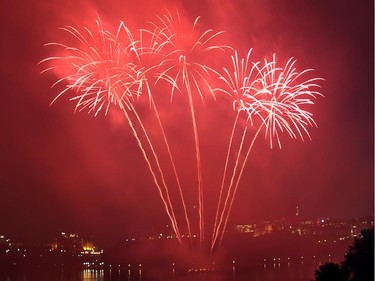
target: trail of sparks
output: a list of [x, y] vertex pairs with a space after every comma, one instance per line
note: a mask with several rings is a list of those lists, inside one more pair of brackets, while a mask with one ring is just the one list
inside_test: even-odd
[[[145, 128], [135, 108], [130, 104], [132, 112], [133, 112], [136, 117], [139, 124], [140, 124], [141, 128], [149, 146], [153, 156], [156, 163], [157, 169], [159, 171], [162, 184], [164, 188], [165, 196], [165, 198], [162, 192], [160, 192], [163, 201], [165, 201], [166, 207], [167, 210], [168, 208], [168, 214], [172, 223], [173, 228], [176, 234], [176, 236], [180, 243], [182, 242], [181, 239], [181, 235], [179, 231], [178, 224], [176, 218], [171, 200], [169, 193], [169, 190], [165, 181], [164, 175], [160, 165], [160, 163], [157, 155], [151, 141]], [[138, 137], [136, 136], [137, 140], [137, 142], [138, 140], [140, 145], [142, 145]], [[157, 184], [158, 188], [160, 188], [160, 184]], [[150, 162], [149, 161], [148, 158], [146, 161]]]
[[[222, 225], [225, 213], [228, 212], [228, 207], [229, 207], [228, 203], [232, 194], [233, 182], [235, 178], [239, 161], [243, 146], [244, 141], [247, 131], [247, 127], [245, 127], [243, 131], [243, 132], [237, 155], [233, 169], [232, 175], [230, 180], [229, 185], [223, 206], [223, 208], [219, 217], [220, 217], [217, 223], [212, 242], [211, 249], [212, 251], [215, 244], [218, 236], [220, 232], [221, 225]], [[224, 229], [223, 227], [223, 231], [224, 233]]]
[[[261, 125], [254, 136], [252, 141], [248, 149], [245, 157], [242, 162], [232, 194], [229, 194], [232, 189], [235, 175], [236, 174], [237, 166], [240, 154], [241, 153], [244, 140], [246, 133], [246, 127], [244, 130], [243, 137], [240, 144], [240, 147], [236, 161], [236, 165], [234, 169], [231, 182], [228, 190], [229, 190], [227, 197], [228, 201], [225, 202], [225, 207], [223, 210], [222, 215], [217, 231], [217, 235], [220, 233], [220, 227], [222, 224], [222, 220], [225, 216], [224, 222], [220, 236], [218, 244], [218, 248], [221, 245], [225, 232], [229, 218], [230, 212], [232, 208], [235, 196], [245, 167], [249, 156], [254, 144], [257, 137], [263, 126]], [[211, 250], [212, 250], [217, 240], [216, 236], [213, 242]], [[224, 214], [226, 211], [226, 217]], [[228, 204], [229, 201], [229, 206]]]
[[[243, 104], [243, 96], [249, 91], [253, 90], [253, 84], [256, 84], [259, 77], [257, 63], [252, 63], [250, 60], [252, 50], [250, 48], [246, 58], [239, 59], [237, 52], [235, 51], [231, 58], [233, 70], [228, 70], [227, 68], [223, 68], [225, 74], [218, 77], [226, 84], [221, 88], [215, 89], [225, 93], [233, 98], [233, 107], [237, 112], [229, 142], [222, 180], [219, 197], [215, 218], [214, 226], [212, 234], [211, 247], [212, 252], [219, 234], [224, 214], [227, 208], [228, 200], [230, 194], [232, 183], [228, 187], [226, 199], [221, 208], [222, 197], [223, 195], [229, 160], [231, 153], [233, 140], [235, 133], [238, 120], [241, 110], [237, 110], [237, 109], [238, 105]], [[240, 155], [241, 150], [239, 150], [235, 163], [237, 165]], [[240, 146], [241, 148], [242, 146], [243, 139], [246, 133], [246, 126], [245, 128]], [[235, 175], [236, 165], [232, 174], [231, 183]], [[253, 123], [251, 117], [253, 115], [249, 114], [251, 126]]]
[[212, 252], [215, 245], [216, 238], [218, 231], [217, 226], [218, 228], [218, 220], [221, 207], [221, 203], [224, 190], [224, 184], [226, 179], [228, 164], [234, 135], [237, 122], [239, 115], [239, 111], [236, 115], [236, 119], [235, 119], [228, 147], [225, 163], [222, 181], [220, 189], [219, 196], [216, 213], [215, 216], [214, 225], [212, 234], [211, 247], [211, 252]]
[[[313, 104], [313, 99], [321, 95], [316, 89], [321, 78], [304, 79], [313, 70], [309, 69], [297, 73], [296, 62], [292, 57], [283, 67], [277, 66], [275, 54], [271, 61], [251, 62], [251, 49], [245, 58], [240, 58], [235, 50], [231, 57], [232, 69], [223, 68], [223, 75], [205, 63], [214, 50], [226, 50], [231, 48], [225, 45], [218, 45], [213, 43], [222, 32], [214, 33], [211, 29], [200, 31], [198, 16], [192, 24], [185, 23], [178, 12], [173, 16], [170, 12], [158, 17], [157, 23], [151, 23], [151, 29], [140, 29], [139, 40], [135, 39], [130, 29], [122, 21], [114, 34], [104, 29], [100, 18], [96, 21], [97, 33], [87, 28], [82, 32], [71, 26], [62, 29], [79, 41], [80, 47], [73, 47], [59, 43], [50, 43], [45, 45], [58, 48], [61, 55], [51, 56], [41, 61], [42, 64], [52, 64], [41, 72], [58, 71], [61, 77], [51, 87], [65, 83], [65, 88], [53, 99], [52, 104], [70, 90], [75, 94], [69, 100], [76, 102], [75, 111], [88, 111], [96, 116], [102, 111], [106, 116], [111, 106], [117, 106], [122, 110], [145, 160], [177, 239], [182, 244], [182, 238], [174, 207], [175, 202], [170, 195], [170, 188], [167, 184], [157, 151], [141, 118], [134, 105], [145, 92], [151, 109], [154, 112], [175, 178], [191, 243], [192, 231], [182, 187], [169, 143], [150, 87], [152, 78], [154, 86], [163, 81], [170, 85], [170, 97], [171, 103], [176, 92], [187, 94], [187, 103], [193, 130], [198, 193], [199, 237], [201, 247], [205, 238], [205, 218], [202, 164], [198, 124], [194, 100], [196, 96], [204, 103], [207, 93], [215, 99], [215, 91], [231, 97], [233, 109], [237, 112], [229, 140], [211, 239], [211, 252], [222, 243], [232, 207], [245, 167], [254, 144], [262, 130], [271, 148], [277, 146], [281, 148], [281, 134], [285, 132], [293, 139], [306, 137], [311, 138], [307, 127], [316, 125], [312, 114], [304, 108]], [[212, 87], [212, 78], [217, 76], [224, 86], [216, 88]], [[246, 149], [249, 131], [256, 132]], [[239, 143], [235, 143], [236, 133], [241, 130]], [[239, 121], [242, 115], [246, 116], [245, 122]], [[132, 121], [133, 117], [137, 123], [138, 130]]]
[[[310, 105], [314, 103], [311, 99], [321, 94], [310, 89], [320, 86], [316, 83], [321, 78], [313, 78], [300, 82], [304, 75], [311, 70], [306, 70], [298, 74], [294, 65], [296, 60], [290, 59], [283, 68], [276, 67], [276, 57], [274, 54], [272, 62], [264, 61], [264, 66], [260, 68], [259, 63], [254, 63], [252, 68], [248, 70], [250, 53], [249, 51], [246, 60], [242, 59], [239, 61], [236, 51], [233, 57], [232, 55], [233, 73], [224, 68], [224, 76], [219, 77], [225, 82], [227, 89], [219, 89], [232, 96], [234, 100], [233, 104], [236, 111], [246, 111], [247, 121], [254, 126], [253, 120], [254, 116], [261, 120], [261, 125], [254, 136], [238, 173], [236, 182], [232, 191], [234, 179], [236, 175], [239, 158], [245, 138], [247, 126], [245, 128], [239, 146], [239, 151], [237, 155], [233, 169], [232, 176], [227, 192], [226, 200], [220, 213], [220, 207], [223, 187], [227, 171], [228, 156], [225, 165], [223, 178], [211, 244], [211, 252], [215, 248], [217, 240], [220, 234], [218, 245], [221, 244], [227, 224], [234, 199], [244, 168], [249, 156], [254, 143], [261, 129], [265, 126], [265, 136], [269, 138], [270, 147], [273, 148], [273, 139], [276, 138], [279, 147], [281, 148], [279, 132], [287, 131], [290, 137], [295, 138], [298, 136], [303, 140], [303, 131], [310, 138], [306, 125], [316, 126], [311, 113], [301, 108], [301, 106]], [[230, 156], [235, 127], [238, 120], [236, 117], [229, 143], [228, 152]]]
[[162, 135], [167, 148], [168, 153], [172, 166], [173, 170], [176, 180], [182, 204], [183, 205], [184, 215], [186, 222], [189, 236], [191, 244], [192, 244], [192, 236], [190, 220], [188, 214], [184, 197], [181, 185], [173, 157], [170, 148], [160, 117], [158, 111], [154, 102], [152, 98], [151, 97], [152, 106], [154, 109], [159, 125], [161, 129]]
[[[153, 180], [158, 190], [161, 199], [164, 205], [165, 209], [166, 212], [171, 222], [172, 226], [173, 229], [179, 242], [182, 243], [181, 238], [181, 236], [179, 232], [177, 223], [169, 197], [168, 191], [163, 178], [163, 184], [165, 188], [167, 196], [167, 199], [165, 199], [162, 189], [157, 179], [156, 175], [149, 159], [134, 127], [126, 111], [123, 111], [126, 116], [127, 119], [130, 127], [137, 142], [142, 152], [144, 158], [148, 166], [150, 172], [153, 178]], [[156, 159], [158, 158], [154, 159], [158, 162]]]
[[[181, 242], [181, 236], [163, 173], [156, 153], [146, 130], [132, 103], [134, 99], [139, 97], [143, 91], [143, 84], [147, 90], [148, 96], [152, 95], [145, 75], [146, 71], [139, 66], [141, 48], [137, 47], [137, 43], [124, 23], [120, 24], [116, 35], [104, 30], [100, 20], [97, 20], [99, 42], [89, 29], [85, 28], [88, 38], [73, 27], [62, 28], [72, 35], [83, 44], [81, 48], [77, 48], [57, 43], [46, 44], [61, 47], [66, 51], [74, 55], [47, 58], [40, 63], [59, 60], [65, 62], [71, 69], [72, 74], [65, 76], [52, 85], [52, 87], [64, 81], [68, 84], [65, 89], [58, 94], [52, 102], [53, 103], [70, 89], [77, 94], [69, 100], [77, 102], [76, 110], [82, 111], [88, 108], [88, 113], [93, 112], [96, 117], [103, 108], [106, 115], [111, 105], [118, 105], [124, 113], [130, 127], [149, 169], [177, 238]], [[134, 112], [134, 114], [142, 130], [156, 163], [156, 168], [159, 172], [164, 191], [164, 193], [149, 158], [127, 111]], [[120, 42], [119, 39], [121, 30], [125, 30], [128, 42]], [[57, 66], [46, 69], [46, 71], [54, 70]]]
[[208, 80], [210, 73], [218, 73], [208, 66], [198, 62], [201, 55], [216, 49], [223, 49], [224, 47], [210, 44], [211, 41], [221, 33], [212, 33], [211, 29], [200, 34], [196, 31], [199, 18], [196, 19], [191, 30], [182, 24], [179, 13], [176, 21], [170, 13], [159, 18], [160, 25], [154, 24], [157, 34], [168, 44], [164, 44], [160, 52], [165, 52], [165, 57], [161, 62], [158, 67], [162, 70], [156, 81], [163, 80], [171, 84], [171, 101], [175, 90], [182, 91], [182, 88], [178, 86], [181, 82], [187, 93], [192, 121], [195, 147], [196, 157], [197, 178], [198, 192], [198, 202], [200, 243], [202, 244], [205, 236], [203, 183], [202, 180], [201, 156], [196, 118], [193, 99], [193, 90], [195, 90], [203, 102], [204, 96], [199, 82], [203, 83], [204, 87], [213, 95], [213, 90]]

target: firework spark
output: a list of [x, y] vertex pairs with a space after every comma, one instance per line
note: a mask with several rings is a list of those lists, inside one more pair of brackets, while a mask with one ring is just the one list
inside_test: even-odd
[[159, 51], [164, 54], [164, 57], [158, 65], [160, 71], [156, 82], [165, 81], [171, 85], [171, 101], [175, 91], [184, 92], [188, 95], [189, 106], [193, 128], [196, 156], [197, 177], [198, 187], [198, 199], [199, 221], [200, 241], [204, 241], [204, 205], [202, 175], [201, 158], [199, 139], [193, 94], [198, 94], [201, 100], [204, 100], [204, 93], [210, 92], [213, 96], [214, 92], [210, 82], [211, 74], [217, 75], [216, 70], [201, 62], [207, 60], [207, 55], [216, 50], [223, 50], [226, 46], [215, 45], [211, 42], [223, 32], [213, 33], [213, 30], [198, 31], [198, 25], [199, 17], [196, 18], [192, 26], [182, 21], [178, 11], [174, 17], [169, 13], [159, 17], [159, 23], [153, 23], [155, 36], [161, 40]]
[[[242, 105], [244, 96], [248, 91], [253, 89], [253, 84], [256, 84], [259, 77], [259, 72], [257, 66], [258, 63], [251, 62], [250, 58], [252, 50], [248, 51], [246, 58], [239, 59], [237, 51], [231, 56], [232, 65], [233, 69], [231, 70], [223, 67], [224, 74], [218, 77], [224, 82], [224, 86], [215, 90], [223, 93], [233, 98], [233, 108], [237, 109], [238, 104]], [[226, 158], [223, 175], [220, 191], [212, 236], [211, 249], [212, 250], [215, 244], [220, 231], [219, 229], [222, 223], [228, 204], [232, 189], [232, 184], [229, 184], [228, 190], [224, 190], [228, 169], [229, 159], [231, 155], [234, 135], [236, 131], [240, 110], [237, 110], [237, 114], [235, 119], [230, 138]], [[243, 137], [246, 135], [247, 129], [246, 126], [243, 133]], [[251, 113], [249, 114], [249, 119], [252, 125]], [[237, 159], [237, 167], [239, 159], [239, 153]], [[235, 172], [233, 172], [232, 183]], [[225, 199], [222, 197], [226, 194]], [[240, 145], [242, 146], [242, 141]]]
[[[292, 139], [310, 137], [307, 127], [316, 125], [312, 114], [305, 108], [313, 104], [313, 99], [320, 95], [318, 91], [320, 78], [307, 78], [312, 70], [296, 71], [296, 60], [290, 58], [284, 66], [277, 66], [275, 54], [271, 61], [251, 62], [251, 49], [243, 59], [236, 52], [231, 56], [232, 68], [223, 68], [223, 75], [207, 63], [217, 51], [229, 50], [227, 45], [214, 44], [222, 32], [201, 29], [198, 16], [192, 24], [183, 20], [178, 12], [174, 15], [168, 12], [152, 23], [150, 29], [141, 29], [134, 34], [122, 21], [114, 32], [104, 29], [100, 18], [96, 20], [97, 30], [84, 28], [82, 32], [71, 26], [61, 28], [77, 40], [77, 47], [59, 43], [50, 43], [46, 46], [57, 48], [60, 55], [44, 59], [41, 63], [50, 65], [42, 72], [57, 71], [61, 77], [52, 87], [62, 83], [66, 87], [56, 96], [52, 103], [68, 92], [75, 94], [69, 100], [76, 102], [75, 111], [86, 111], [96, 116], [102, 111], [106, 116], [112, 106], [117, 106], [123, 112], [145, 160], [177, 239], [182, 243], [181, 222], [177, 220], [176, 209], [177, 201], [171, 199], [171, 187], [167, 182], [164, 169], [160, 160], [162, 148], [155, 146], [155, 139], [151, 138], [143, 116], [137, 111], [137, 104], [146, 101], [155, 120], [172, 169], [189, 236], [192, 240], [191, 224], [179, 175], [159, 111], [154, 95], [156, 84], [167, 83], [171, 104], [176, 93], [185, 94], [191, 120], [194, 142], [198, 197], [199, 233], [201, 246], [205, 236], [205, 218], [202, 167], [199, 132], [195, 106], [196, 100], [204, 102], [207, 95], [215, 100], [216, 92], [230, 97], [236, 115], [229, 141], [220, 189], [211, 242], [211, 251], [221, 244], [238, 187], [251, 151], [258, 136], [263, 132], [272, 149], [276, 145], [281, 148], [280, 135], [285, 131]], [[222, 86], [214, 88], [215, 82], [222, 83]]]
[[[153, 54], [148, 47], [144, 47], [142, 41], [134, 39], [133, 35], [122, 21], [119, 26], [116, 33], [103, 29], [102, 22], [98, 18], [96, 34], [93, 30], [86, 28], [84, 34], [71, 26], [62, 29], [78, 40], [79, 47], [72, 47], [58, 43], [51, 43], [46, 46], [56, 46], [63, 49], [63, 56], [49, 57], [40, 63], [54, 62], [55, 65], [43, 71], [44, 72], [60, 68], [69, 73], [52, 85], [52, 87], [60, 83], [65, 83], [65, 89], [58, 94], [52, 103], [70, 90], [75, 94], [70, 100], [76, 102], [76, 110], [81, 111], [87, 109], [89, 113], [93, 113], [96, 117], [103, 109], [106, 115], [111, 105], [118, 106], [124, 114], [150, 171], [154, 182], [157, 187], [167, 214], [177, 237], [181, 243], [181, 236], [170, 195], [158, 157], [151, 140], [139, 114], [134, 106], [134, 102], [138, 100], [146, 88], [150, 103], [156, 114], [158, 114], [152, 99], [151, 89], [148, 82], [148, 75], [152, 68], [145, 67], [142, 62], [145, 57]], [[173, 166], [174, 162], [169, 150], [169, 145], [166, 139], [164, 138]], [[138, 132], [133, 122], [138, 124], [140, 128]], [[143, 134], [145, 140], [141, 141], [140, 134]], [[159, 124], [164, 136], [164, 131], [160, 122]], [[180, 186], [176, 171], [175, 173], [177, 182]], [[184, 205], [183, 196], [180, 191]], [[130, 114], [134, 115], [133, 119]]]
[[[50, 43], [45, 45], [50, 46], [55, 46], [63, 50], [63, 56], [50, 57], [42, 61], [41, 63], [52, 61], [55, 65], [44, 71], [54, 70], [62, 66], [68, 74], [56, 82], [52, 87], [61, 83], [65, 83], [65, 89], [60, 92], [52, 102], [53, 103], [65, 93], [71, 90], [77, 94], [69, 100], [76, 101], [76, 110], [81, 111], [87, 109], [89, 113], [92, 112], [96, 115], [103, 109], [106, 115], [111, 104], [118, 106], [122, 109], [126, 108], [130, 102], [139, 96], [139, 89], [145, 81], [142, 78], [142, 69], [137, 68], [137, 59], [139, 55], [136, 47], [137, 43], [126, 26], [121, 22], [116, 33], [112, 33], [104, 29], [101, 20], [96, 20], [97, 28], [96, 32], [92, 31], [86, 27], [82, 33], [72, 26], [61, 28], [77, 39], [81, 47], [74, 47], [59, 43]], [[126, 40], [120, 40], [120, 37], [124, 31], [126, 34]]]
[[[265, 60], [264, 67], [260, 69], [261, 77], [258, 81], [258, 90], [252, 95], [250, 90], [244, 94], [246, 101], [237, 109], [246, 111], [249, 116], [254, 114], [260, 117], [265, 126], [266, 130], [265, 136], [268, 137], [271, 149], [274, 145], [275, 138], [278, 145], [281, 149], [280, 134], [286, 130], [290, 137], [295, 139], [299, 137], [304, 141], [304, 134], [311, 138], [306, 126], [316, 126], [312, 113], [306, 110], [305, 107], [314, 104], [313, 99], [322, 95], [316, 89], [321, 87], [317, 82], [323, 80], [320, 78], [312, 78], [304, 80], [306, 76], [313, 70], [309, 69], [299, 72], [295, 68], [296, 61], [292, 58], [282, 67], [277, 67], [276, 56], [274, 54], [273, 60], [269, 62]], [[255, 99], [261, 105], [255, 113], [254, 111], [253, 100]]]
[[[224, 234], [237, 189], [250, 153], [256, 139], [263, 127], [272, 149], [275, 138], [281, 149], [280, 133], [286, 131], [292, 139], [299, 137], [304, 140], [303, 133], [310, 137], [306, 126], [316, 126], [311, 113], [303, 108], [314, 103], [312, 99], [322, 94], [313, 89], [319, 88], [318, 82], [322, 78], [312, 78], [305, 80], [305, 76], [313, 70], [309, 69], [298, 73], [295, 67], [296, 61], [291, 58], [283, 67], [277, 67], [275, 54], [272, 61], [264, 60], [264, 67], [257, 63], [250, 63], [250, 50], [247, 57], [240, 60], [236, 51], [232, 58], [233, 70], [232, 72], [224, 68], [224, 75], [219, 78], [225, 82], [226, 88], [220, 90], [233, 97], [233, 106], [237, 113], [230, 139], [220, 192], [211, 245], [211, 250], [213, 250], [217, 242], [220, 246]], [[229, 182], [223, 206], [221, 206], [225, 180], [228, 168], [228, 162], [232, 149], [232, 142], [237, 126], [240, 112], [245, 112], [247, 122], [243, 128], [241, 140], [238, 146], [238, 150], [233, 167], [231, 178]], [[248, 132], [248, 125], [253, 126], [255, 118], [262, 120], [240, 164], [240, 155], [244, 148], [243, 144]]]

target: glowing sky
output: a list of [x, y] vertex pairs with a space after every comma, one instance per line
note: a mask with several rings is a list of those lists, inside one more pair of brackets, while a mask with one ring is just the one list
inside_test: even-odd
[[[36, 63], [50, 54], [42, 44], [61, 39], [66, 35], [57, 27], [91, 25], [97, 13], [109, 24], [117, 25], [121, 19], [131, 27], [139, 28], [165, 10], [177, 8], [193, 21], [199, 15], [205, 27], [225, 31], [224, 40], [243, 53], [253, 47], [255, 58], [260, 59], [276, 54], [285, 60], [291, 57], [297, 58], [299, 68], [314, 68], [316, 75], [324, 78], [321, 91], [325, 97], [317, 99], [312, 111], [319, 128], [310, 129], [312, 141], [291, 140], [283, 138], [283, 149], [269, 149], [261, 138], [256, 145], [246, 170], [234, 207], [231, 222], [236, 223], [252, 222], [270, 216], [279, 217], [292, 215], [297, 204], [302, 215], [309, 218], [322, 217], [356, 217], [373, 213], [374, 194], [374, 119], [373, 115], [374, 97], [373, 65], [374, 61], [373, 24], [373, 1], [365, 1], [359, 5], [351, 1], [262, 1], [217, 1], [211, 0], [189, 1], [116, 0], [104, 1], [49, 1], [45, 3], [16, 0], [1, 4], [2, 42], [0, 56], [2, 94], [1, 113], [0, 233], [16, 238], [34, 241], [43, 241], [62, 231], [92, 234], [100, 239], [125, 237], [125, 234], [158, 232], [168, 222], [149, 173], [129, 129], [119, 118], [73, 113], [76, 105], [63, 98], [50, 107], [50, 103], [58, 92], [50, 87], [56, 79], [53, 74], [39, 76], [41, 69]], [[227, 140], [220, 137], [226, 134], [232, 123], [224, 118], [220, 102], [209, 101], [201, 108], [199, 128], [204, 134], [200, 145], [205, 154], [205, 188], [211, 196], [206, 197], [208, 206], [217, 200], [214, 191], [223, 166], [222, 161]], [[173, 136], [172, 142], [177, 151], [187, 182], [191, 181], [188, 148], [191, 138], [189, 120], [184, 119], [178, 104], [173, 104], [172, 110], [162, 113], [173, 116], [168, 127]], [[212, 114], [205, 114], [204, 107], [218, 107]]]

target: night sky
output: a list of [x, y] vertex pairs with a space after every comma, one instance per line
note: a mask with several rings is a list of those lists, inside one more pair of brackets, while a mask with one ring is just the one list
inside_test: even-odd
[[[262, 138], [258, 139], [248, 163], [234, 205], [230, 223], [250, 223], [269, 217], [292, 217], [298, 204], [302, 216], [306, 218], [326, 217], [351, 218], [372, 214], [374, 201], [374, 54], [373, 1], [293, 1], [255, 1], [235, 0], [165, 1], [140, 0], [78, 1], [74, 0], [30, 1], [2, 1], [0, 8], [2, 42], [0, 54], [1, 87], [0, 120], [1, 127], [0, 220], [0, 233], [25, 242], [38, 243], [47, 241], [63, 231], [90, 235], [105, 243], [118, 240], [131, 235], [145, 235], [162, 231], [168, 221], [144, 160], [127, 124], [113, 113], [95, 117], [84, 112], [74, 113], [75, 104], [69, 101], [70, 92], [50, 106], [51, 102], [58, 93], [58, 89], [50, 86], [59, 78], [52, 73], [39, 75], [44, 68], [37, 63], [51, 54], [45, 43], [64, 40], [65, 33], [59, 27], [70, 25], [77, 27], [92, 25], [98, 13], [106, 24], [116, 27], [121, 20], [135, 28], [140, 28], [160, 14], [176, 8], [191, 21], [200, 15], [202, 27], [219, 31], [224, 29], [223, 40], [243, 54], [252, 47], [255, 59], [269, 58], [274, 53], [284, 61], [291, 57], [297, 58], [297, 68], [315, 68], [314, 75], [326, 79], [320, 83], [323, 97], [318, 97], [311, 109], [318, 127], [309, 129], [312, 140], [292, 140], [286, 136], [282, 137], [282, 149], [276, 148], [270, 149]], [[198, 128], [201, 132], [201, 147], [204, 164], [204, 184], [208, 207], [217, 201], [217, 189], [232, 120], [222, 113], [224, 106], [221, 99], [215, 102], [209, 99], [199, 110]], [[177, 102], [170, 105], [172, 109], [162, 112], [163, 116], [171, 116], [167, 127], [186, 183], [196, 195], [194, 183], [195, 169], [191, 161], [191, 125]], [[224, 65], [230, 61], [229, 55], [222, 59]]]

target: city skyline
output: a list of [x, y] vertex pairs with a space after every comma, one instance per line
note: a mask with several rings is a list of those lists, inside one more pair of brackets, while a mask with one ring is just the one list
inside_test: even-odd
[[[48, 107], [59, 91], [49, 88], [56, 79], [52, 74], [39, 76], [42, 68], [36, 64], [50, 54], [42, 45], [61, 38], [61, 26], [90, 24], [98, 13], [108, 25], [116, 26], [121, 19], [138, 28], [147, 19], [167, 9], [178, 8], [191, 20], [200, 15], [204, 25], [217, 31], [224, 30], [224, 36], [244, 53], [251, 47], [255, 57], [262, 59], [275, 53], [284, 60], [293, 57], [297, 59], [297, 67], [315, 69], [314, 74], [325, 79], [320, 90], [325, 98], [316, 98], [313, 113], [319, 128], [311, 128], [312, 140], [292, 140], [282, 137], [283, 148], [269, 149], [261, 137], [257, 142], [241, 183], [230, 220], [233, 225], [240, 221], [252, 221], [269, 215], [293, 213], [297, 204], [306, 217], [336, 217], [351, 218], [373, 214], [374, 182], [373, 54], [373, 3], [368, 1], [362, 6], [346, 3], [339, 6], [326, 2], [276, 4], [269, 1], [263, 3], [226, 1], [220, 6], [209, 0], [192, 5], [187, 1], [145, 1], [149, 9], [142, 9], [131, 1], [109, 1], [105, 6], [98, 1], [84, 1], [77, 4], [73, 1], [52, 1], [46, 5], [33, 0], [26, 4], [16, 1], [4, 4], [9, 12], [2, 17], [5, 22], [5, 36], [8, 40], [2, 51], [1, 66], [4, 101], [1, 106], [1, 122], [4, 134], [0, 142], [2, 151], [0, 193], [0, 232], [27, 240], [34, 241], [65, 230], [73, 232], [93, 233], [103, 239], [120, 239], [120, 234], [149, 232], [169, 223], [138, 147], [129, 130], [116, 115], [94, 117], [85, 113], [73, 113], [75, 105], [66, 98]], [[218, 101], [216, 110], [209, 114], [203, 113], [203, 107], [214, 107], [211, 100], [199, 108], [203, 118], [198, 123], [198, 128], [204, 133], [201, 144], [206, 162], [204, 188], [214, 194], [223, 165], [218, 152], [225, 155], [226, 143], [217, 137], [228, 132], [220, 130], [229, 124]], [[173, 136], [172, 143], [179, 153], [188, 148], [191, 140], [185, 130], [177, 129], [187, 127], [188, 120], [171, 120], [168, 129]], [[194, 186], [191, 168], [182, 164], [186, 180], [183, 184]], [[217, 198], [208, 196], [205, 200], [210, 207]], [[195, 210], [196, 205], [188, 205], [189, 210]], [[172, 111], [180, 110], [173, 105]]]
[[[252, 237], [257, 237], [277, 232], [281, 232], [306, 236], [315, 236], [319, 237], [322, 233], [312, 233], [311, 229], [315, 227], [329, 229], [332, 233], [332, 229], [338, 231], [334, 236], [341, 232], [338, 226], [346, 229], [348, 236], [344, 239], [351, 239], [358, 236], [363, 229], [369, 229], [374, 227], [374, 215], [370, 214], [356, 218], [342, 218], [322, 216], [323, 217], [311, 217], [301, 216], [298, 212], [285, 217], [273, 216], [259, 218], [255, 221], [248, 221], [235, 224], [231, 223], [226, 231], [229, 234], [246, 234]], [[9, 243], [15, 247], [18, 245], [29, 246], [40, 246], [53, 245], [55, 241], [62, 238], [77, 239], [84, 241], [93, 241], [101, 247], [111, 247], [115, 244], [160, 239], [177, 239], [169, 224], [166, 225], [160, 225], [158, 229], [154, 229], [150, 232], [136, 233], [121, 233], [120, 238], [115, 241], [106, 241], [101, 237], [91, 233], [84, 231], [80, 233], [70, 229], [67, 231], [63, 229], [59, 232], [53, 233], [50, 236], [39, 239], [37, 243], [17, 237], [11, 237], [6, 230], [0, 234], [0, 244]], [[186, 244], [189, 237], [189, 233], [182, 233]], [[193, 233], [193, 240], [198, 240], [199, 233]], [[301, 233], [301, 227], [305, 229]]]

